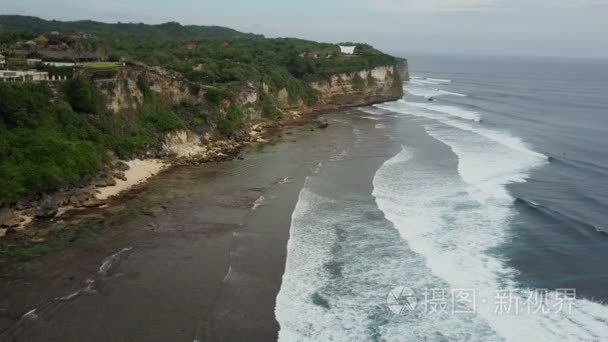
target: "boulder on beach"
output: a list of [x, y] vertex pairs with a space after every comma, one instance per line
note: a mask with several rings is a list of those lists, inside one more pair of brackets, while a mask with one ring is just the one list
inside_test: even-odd
[[19, 226], [22, 220], [21, 219], [15, 212], [13, 209], [7, 208], [0, 208], [0, 227], [7, 228], [13, 228]]
[[126, 162], [122, 161], [118, 161], [114, 163], [114, 168], [119, 171], [127, 171], [131, 168], [130, 167]]
[[116, 185], [116, 180], [113, 175], [108, 174], [110, 173], [102, 172], [93, 180], [92, 184], [97, 187], [105, 187], [112, 186]]
[[48, 195], [44, 195], [39, 204], [36, 208], [33, 215], [37, 218], [52, 218], [57, 214], [58, 210], [58, 204], [57, 200], [53, 197]]

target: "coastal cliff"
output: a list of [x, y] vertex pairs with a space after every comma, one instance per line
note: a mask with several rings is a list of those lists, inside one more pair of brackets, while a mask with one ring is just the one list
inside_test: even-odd
[[[382, 102], [397, 100], [403, 96], [401, 81], [403, 73], [407, 74], [407, 67], [392, 65], [372, 68], [353, 73], [345, 73], [332, 75], [326, 79], [308, 83], [318, 93], [318, 101], [310, 105], [297, 96], [293, 96], [287, 88], [280, 88], [274, 93], [264, 81], [251, 81], [235, 87], [236, 96], [221, 105], [225, 107], [234, 102], [248, 115], [245, 121], [263, 119], [262, 102], [266, 96], [276, 106], [282, 116], [290, 116], [294, 111], [303, 112], [312, 112], [356, 106], [362, 106]], [[129, 113], [136, 113], [142, 110], [145, 102], [145, 93], [150, 90], [164, 106], [172, 106], [185, 103], [207, 109], [210, 102], [205, 95], [209, 88], [202, 87], [189, 81], [180, 74], [157, 67], [148, 67], [142, 64], [132, 64], [121, 69], [109, 78], [95, 79], [94, 83], [104, 96], [107, 108], [114, 114]]]
[[[18, 202], [15, 211], [3, 209], [0, 233], [6, 234], [6, 230], [29, 223], [33, 218], [51, 218], [70, 208], [99, 207], [110, 197], [162, 170], [162, 164], [195, 164], [232, 159], [238, 156], [243, 148], [252, 143], [263, 143], [284, 125], [296, 122], [307, 122], [313, 120], [319, 112], [396, 100], [403, 96], [400, 66], [393, 65], [381, 66], [356, 72], [335, 74], [308, 84], [311, 93], [303, 93], [301, 88], [273, 87], [263, 80], [232, 85], [231, 89], [200, 85], [190, 81], [180, 74], [157, 67], [150, 67], [140, 63], [131, 63], [111, 72], [98, 73], [82, 70], [74, 76], [80, 87], [90, 84], [89, 94], [98, 93], [98, 114], [90, 117], [97, 123], [110, 122], [113, 131], [120, 132], [108, 138], [118, 140], [104, 160], [90, 160], [93, 168], [96, 162], [98, 172], [81, 177], [58, 191], [49, 190], [32, 195]], [[323, 129], [328, 124], [319, 124]], [[132, 162], [123, 161], [136, 158]]]
[[399, 99], [403, 96], [400, 73], [396, 66], [380, 66], [372, 69], [346, 74], [339, 74], [333, 75], [327, 80], [312, 83], [311, 86], [320, 93], [320, 100], [319, 106], [339, 107], [360, 106]]
[[[316, 92], [317, 99], [316, 103], [308, 103], [285, 87], [273, 91], [264, 81], [252, 82], [234, 86], [232, 90], [233, 96], [226, 96], [218, 101], [215, 97], [216, 88], [212, 87], [202, 87], [189, 81], [180, 74], [155, 67], [149, 67], [139, 63], [126, 66], [109, 78], [94, 79], [94, 84], [103, 95], [108, 110], [118, 117], [133, 121], [140, 116], [146, 105], [147, 94], [151, 93], [159, 104], [166, 107], [186, 105], [191, 107], [197, 119], [190, 124], [168, 132], [164, 135], [160, 155], [164, 157], [181, 158], [182, 162], [204, 162], [234, 156], [228, 151], [236, 151], [246, 143], [264, 141], [262, 127], [268, 128], [287, 120], [297, 119], [303, 115], [330, 110], [397, 100], [403, 96], [401, 72], [398, 66], [381, 66], [352, 73], [335, 74], [326, 79], [312, 82], [308, 85]], [[227, 134], [221, 128], [221, 123], [235, 107], [241, 114], [237, 129]], [[276, 112], [271, 117], [264, 111], [269, 103]]]

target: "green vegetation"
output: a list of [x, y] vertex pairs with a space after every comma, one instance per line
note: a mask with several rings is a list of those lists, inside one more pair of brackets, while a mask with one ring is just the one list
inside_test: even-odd
[[108, 70], [113, 70], [117, 69], [122, 66], [122, 64], [117, 62], [98, 62], [94, 63], [84, 63], [83, 65], [84, 67], [89, 68], [93, 70], [99, 70], [103, 71]]
[[[43, 83], [0, 83], [0, 157], [0, 202], [11, 203], [30, 193], [56, 189], [67, 185], [87, 175], [93, 174], [101, 167], [105, 150], [114, 150], [124, 157], [132, 156], [146, 148], [156, 148], [160, 146], [162, 133], [185, 126], [187, 107], [183, 106], [168, 108], [159, 105], [151, 95], [147, 100], [142, 113], [135, 117], [135, 122], [127, 122], [114, 119], [100, 104], [103, 100], [89, 79], [80, 77], [64, 83], [60, 94], [53, 102], [49, 101], [54, 97], [48, 85]], [[233, 112], [229, 117], [230, 124], [226, 126], [229, 130], [238, 116]]]
[[223, 115], [218, 115], [217, 124], [219, 131], [223, 134], [229, 136], [233, 135], [238, 129], [242, 123], [243, 115], [237, 105], [231, 104], [227, 112]]
[[67, 101], [76, 112], [94, 113], [97, 112], [98, 108], [103, 105], [101, 98], [97, 90], [90, 80], [82, 77], [78, 77], [65, 82], [62, 89]]
[[360, 73], [355, 73], [353, 77], [353, 88], [356, 90], [361, 91], [365, 89], [366, 85], [366, 80], [362, 78], [359, 74]]
[[52, 95], [47, 85], [26, 83], [0, 83], [0, 120], [0, 200], [5, 202], [16, 201], [19, 197], [31, 192], [57, 188], [65, 185], [97, 170], [102, 162], [102, 146], [104, 142], [103, 132], [84, 116], [77, 114], [70, 106], [63, 102], [55, 104], [48, 103]]
[[[184, 26], [174, 22], [157, 25], [151, 25], [126, 23], [110, 24], [88, 21], [65, 22], [47, 21], [34, 17], [12, 16], [0, 16], [0, 47], [9, 48], [19, 40], [31, 39], [57, 31], [61, 35], [52, 37], [63, 41], [75, 51], [101, 53], [115, 62], [122, 58], [128, 61], [138, 61], [153, 66], [161, 66], [181, 73], [192, 81], [205, 85], [214, 86], [264, 80], [274, 93], [283, 88], [288, 89], [290, 103], [294, 104], [302, 101], [307, 104], [315, 104], [319, 96], [307, 83], [326, 79], [336, 73], [350, 73], [383, 65], [399, 64], [399, 59], [385, 54], [366, 44], [343, 43], [349, 45], [357, 45], [356, 56], [342, 56], [338, 45], [290, 38], [267, 39], [260, 35], [249, 34], [222, 27]], [[92, 70], [109, 71], [116, 69], [120, 64], [113, 62], [87, 64]], [[85, 32], [90, 38], [75, 41], [71, 36], [78, 32]], [[314, 59], [301, 56], [308, 52], [314, 52], [321, 57]], [[184, 47], [191, 44], [190, 48]]]
[[[52, 91], [47, 84], [19, 83], [0, 83], [0, 202], [11, 203], [30, 193], [56, 189], [96, 172], [102, 164], [105, 151], [113, 150], [123, 157], [134, 156], [144, 150], [159, 148], [163, 133], [177, 128], [194, 127], [204, 129], [206, 125], [215, 125], [222, 134], [232, 137], [242, 127], [244, 110], [236, 105], [233, 91], [245, 84], [267, 87], [269, 94], [258, 88], [259, 100], [256, 105], [265, 118], [272, 119], [280, 115], [276, 95], [286, 89], [288, 104], [295, 106], [300, 104], [313, 105], [319, 101], [319, 94], [309, 82], [324, 80], [337, 73], [351, 73], [380, 66], [398, 64], [399, 59], [385, 54], [365, 44], [357, 44], [355, 56], [341, 56], [338, 45], [290, 38], [270, 39], [221, 27], [185, 26], [175, 23], [156, 25], [134, 24], [108, 24], [90, 21], [62, 22], [29, 17], [0, 15], [0, 48], [6, 55], [9, 65], [26, 68], [23, 57], [36, 57], [50, 40], [67, 48], [66, 56], [104, 55], [109, 62], [87, 63], [80, 77], [73, 78], [74, 70], [70, 67], [39, 66], [53, 75], [67, 76], [71, 79]], [[167, 107], [157, 99], [149, 81], [141, 76], [136, 85], [144, 95], [144, 103], [138, 113], [109, 113], [100, 90], [94, 86], [93, 80], [111, 77], [119, 71], [123, 60], [129, 63], [142, 62], [152, 66], [159, 66], [180, 73], [206, 92], [207, 105], [198, 109], [187, 105]], [[354, 74], [354, 88], [362, 90], [376, 81], [370, 75], [366, 77]], [[24, 47], [20, 42], [34, 39], [38, 42], [39, 47]], [[320, 58], [307, 58], [306, 52], [313, 52]], [[394, 89], [395, 94], [401, 91], [399, 80]], [[14, 51], [23, 49], [20, 56]]]

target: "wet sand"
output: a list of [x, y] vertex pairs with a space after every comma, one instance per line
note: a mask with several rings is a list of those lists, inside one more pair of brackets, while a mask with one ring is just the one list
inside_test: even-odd
[[294, 127], [283, 132], [283, 138], [275, 145], [267, 145], [247, 153], [245, 159], [193, 167], [178, 167], [163, 173], [111, 203], [111, 209], [88, 210], [84, 217], [101, 219], [102, 232], [96, 241], [47, 255], [22, 273], [3, 278], [0, 323], [2, 340], [15, 341], [268, 341], [276, 340], [279, 327], [274, 317], [274, 307], [284, 268], [291, 216], [306, 176], [312, 173], [319, 162], [336, 155], [352, 142], [352, 128], [332, 124], [328, 130], [319, 130], [311, 126]]

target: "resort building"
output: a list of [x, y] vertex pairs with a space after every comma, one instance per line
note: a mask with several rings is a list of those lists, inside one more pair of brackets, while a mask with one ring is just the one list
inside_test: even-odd
[[43, 72], [34, 70], [22, 71], [18, 71], [2, 70], [0, 73], [0, 81], [4, 82], [9, 81], [49, 81], [49, 76], [48, 72]]
[[342, 54], [349, 55], [353, 55], [355, 51], [356, 47], [357, 46], [343, 46], [341, 45], [339, 46]]
[[35, 66], [43, 62], [42, 61], [41, 59], [26, 59], [26, 63], [30, 66]]

